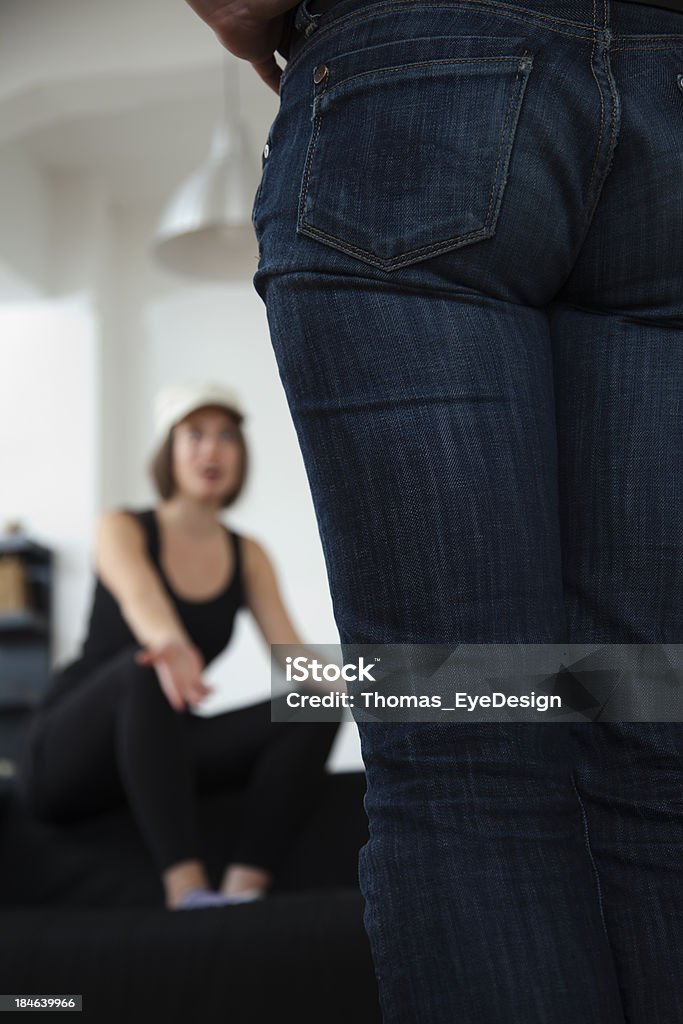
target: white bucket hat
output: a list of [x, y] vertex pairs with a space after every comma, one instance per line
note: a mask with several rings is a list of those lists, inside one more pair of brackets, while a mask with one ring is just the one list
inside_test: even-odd
[[222, 407], [235, 415], [239, 424], [245, 417], [240, 397], [235, 390], [211, 381], [191, 381], [180, 385], [164, 388], [157, 394], [154, 404], [155, 439], [158, 444], [164, 441], [170, 430], [190, 413], [207, 406]]

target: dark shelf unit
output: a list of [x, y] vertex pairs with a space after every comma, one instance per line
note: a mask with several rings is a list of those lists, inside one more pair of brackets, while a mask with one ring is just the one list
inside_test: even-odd
[[22, 563], [28, 591], [29, 608], [23, 611], [10, 613], [0, 612], [0, 781], [12, 776], [23, 745], [26, 728], [33, 709], [40, 699], [47, 685], [51, 664], [53, 555], [51, 550], [21, 535], [0, 535], [0, 557], [9, 554], [19, 557]]

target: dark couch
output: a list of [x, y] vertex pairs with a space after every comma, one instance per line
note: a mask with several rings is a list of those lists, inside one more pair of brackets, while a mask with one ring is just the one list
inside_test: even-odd
[[[295, 1021], [299, 1024], [381, 1024], [376, 983], [363, 917], [364, 904], [357, 881], [358, 851], [368, 837], [364, 807], [365, 773], [329, 773], [324, 799], [282, 867], [267, 899], [255, 903], [190, 911], [168, 911], [164, 906], [161, 882], [126, 806], [82, 822], [55, 827], [37, 822], [26, 813], [12, 781], [0, 790], [0, 992], [5, 994], [82, 995], [85, 1019], [95, 1022], [149, 1021], [248, 1024]], [[239, 828], [241, 796], [237, 791], [202, 796], [198, 805], [207, 867], [215, 886], [229, 858], [230, 835]]]

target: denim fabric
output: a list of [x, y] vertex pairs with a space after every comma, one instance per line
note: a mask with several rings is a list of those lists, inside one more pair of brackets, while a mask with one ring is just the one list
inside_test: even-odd
[[[380, 0], [345, 0], [321, 15], [308, 0], [296, 12], [299, 35], [282, 78], [279, 111], [269, 132], [252, 216], [261, 254], [254, 284], [266, 305], [275, 356], [306, 465], [341, 643], [681, 643], [683, 632], [683, 14], [619, 0]], [[360, 853], [359, 873], [385, 1024], [681, 1024], [683, 1016], [683, 723], [359, 723], [371, 837]]]

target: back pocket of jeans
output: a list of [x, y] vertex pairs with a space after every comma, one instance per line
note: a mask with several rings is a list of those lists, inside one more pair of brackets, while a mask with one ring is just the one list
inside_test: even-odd
[[493, 236], [508, 180], [510, 160], [533, 58], [523, 37], [458, 36], [392, 42], [326, 58], [323, 52], [313, 75], [312, 127], [299, 199], [297, 231], [387, 272]]

